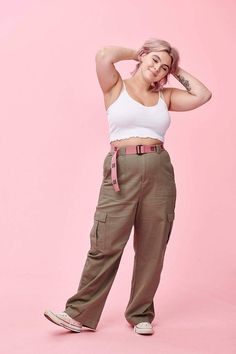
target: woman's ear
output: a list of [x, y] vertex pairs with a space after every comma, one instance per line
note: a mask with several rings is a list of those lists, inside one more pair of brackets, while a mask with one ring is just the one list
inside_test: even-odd
[[142, 53], [139, 57], [141, 62], [142, 62], [147, 53], [143, 52], [145, 53]]
[[143, 60], [146, 54], [147, 54], [144, 49], [140, 49], [139, 51], [138, 49], [138, 60], [141, 64]]

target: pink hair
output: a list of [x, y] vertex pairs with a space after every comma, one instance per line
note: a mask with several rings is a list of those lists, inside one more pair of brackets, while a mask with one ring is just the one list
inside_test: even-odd
[[[139, 48], [137, 52], [137, 56], [139, 56], [143, 54], [144, 53], [148, 54], [148, 53], [156, 51], [166, 51], [170, 56], [172, 60], [170, 69], [169, 70], [166, 76], [161, 80], [152, 85], [153, 88], [150, 90], [153, 92], [157, 92], [168, 82], [168, 78], [171, 73], [175, 74], [178, 67], [180, 59], [178, 50], [170, 45], [167, 41], [155, 38], [148, 38], [144, 43], [141, 48]], [[139, 68], [142, 62], [140, 60], [139, 62], [136, 66], [136, 68], [130, 73], [133, 77]]]

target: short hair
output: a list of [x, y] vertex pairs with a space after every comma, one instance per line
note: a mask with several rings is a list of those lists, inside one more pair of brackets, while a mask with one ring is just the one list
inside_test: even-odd
[[[167, 52], [170, 56], [172, 60], [170, 68], [168, 71], [167, 75], [161, 80], [160, 81], [153, 84], [153, 88], [150, 90], [153, 92], [157, 92], [162, 89], [163, 86], [168, 82], [168, 78], [171, 73], [175, 74], [177, 70], [179, 64], [180, 58], [178, 50], [174, 47], [171, 46], [170, 43], [164, 40], [153, 37], [148, 39], [144, 42], [144, 43], [141, 48], [139, 48], [137, 52], [137, 56], [141, 55], [144, 53], [148, 54], [148, 53], [156, 51], [163, 51]], [[141, 64], [140, 60], [138, 64], [137, 64], [135, 69], [131, 72], [130, 73], [133, 77], [139, 68]]]

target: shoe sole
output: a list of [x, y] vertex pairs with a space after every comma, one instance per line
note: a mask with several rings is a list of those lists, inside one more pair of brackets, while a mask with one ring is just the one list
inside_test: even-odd
[[54, 313], [49, 310], [48, 310], [44, 312], [44, 316], [49, 320], [55, 324], [65, 328], [66, 329], [70, 330], [74, 332], [80, 333], [81, 328], [71, 325], [61, 319], [55, 315], [54, 314]]
[[144, 329], [138, 328], [135, 326], [134, 327], [134, 332], [140, 334], [153, 334], [154, 332], [154, 330], [152, 329], [148, 329], [142, 328]]

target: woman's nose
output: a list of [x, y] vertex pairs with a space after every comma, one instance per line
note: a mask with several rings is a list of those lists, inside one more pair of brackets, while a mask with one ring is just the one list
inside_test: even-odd
[[156, 64], [155, 64], [154, 68], [156, 73], [158, 73], [160, 69], [160, 65], [158, 63]]

